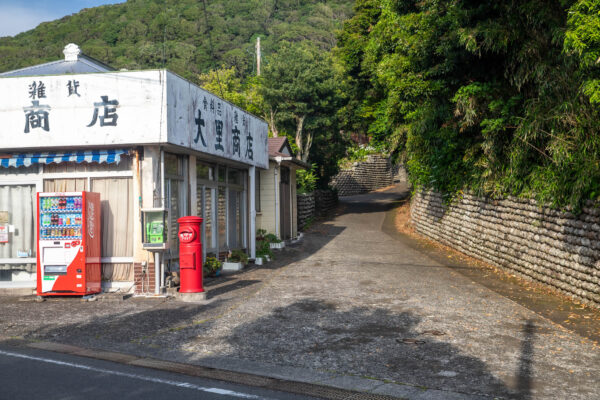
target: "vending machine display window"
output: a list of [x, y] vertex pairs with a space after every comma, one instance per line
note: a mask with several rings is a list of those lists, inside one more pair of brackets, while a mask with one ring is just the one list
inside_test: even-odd
[[37, 229], [38, 233], [37, 270], [37, 294], [43, 296], [54, 295], [86, 295], [101, 292], [101, 259], [100, 194], [91, 192], [67, 192], [63, 193], [53, 192], [51, 193], [38, 193], [38, 208]]

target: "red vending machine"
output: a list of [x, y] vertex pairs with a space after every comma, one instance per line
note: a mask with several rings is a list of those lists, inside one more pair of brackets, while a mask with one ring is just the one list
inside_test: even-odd
[[86, 295], [101, 292], [101, 259], [100, 214], [100, 194], [90, 192], [67, 192], [65, 193], [38, 193], [37, 200], [38, 213], [37, 224], [38, 241], [37, 252], [37, 294], [41, 296], [58, 295]]

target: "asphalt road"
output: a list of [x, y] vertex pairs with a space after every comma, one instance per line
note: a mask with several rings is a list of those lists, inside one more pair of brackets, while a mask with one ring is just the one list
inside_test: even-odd
[[67, 400], [84, 399], [88, 400], [99, 399], [142, 399], [146, 400], [161, 399], [200, 399], [204, 400], [245, 399], [249, 400], [268, 399], [287, 400], [314, 399], [308, 397], [233, 384], [109, 362], [27, 348], [14, 348], [0, 345], [0, 399], [12, 400], [55, 399]]

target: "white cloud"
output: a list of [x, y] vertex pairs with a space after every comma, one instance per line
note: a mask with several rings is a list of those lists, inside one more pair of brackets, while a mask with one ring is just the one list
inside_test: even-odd
[[34, 28], [42, 22], [54, 20], [62, 16], [49, 13], [44, 10], [34, 7], [5, 5], [1, 3], [0, 8], [0, 37], [5, 36], [13, 36], [17, 34]]

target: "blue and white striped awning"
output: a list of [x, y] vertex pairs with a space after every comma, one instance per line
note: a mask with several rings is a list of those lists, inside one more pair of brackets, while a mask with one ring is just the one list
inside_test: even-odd
[[17, 153], [9, 155], [5, 157], [0, 156], [0, 167], [19, 167], [23, 166], [27, 167], [36, 164], [45, 164], [67, 162], [74, 162], [79, 163], [86, 162], [109, 163], [107, 164], [119, 163], [122, 155], [127, 154], [129, 150], [117, 150], [112, 149], [108, 150], [94, 150], [84, 151], [62, 152], [26, 153]]

